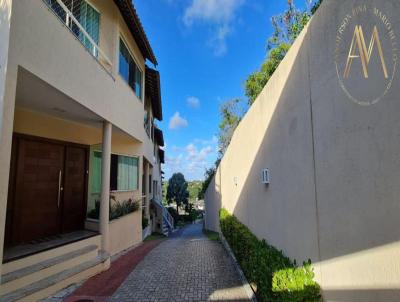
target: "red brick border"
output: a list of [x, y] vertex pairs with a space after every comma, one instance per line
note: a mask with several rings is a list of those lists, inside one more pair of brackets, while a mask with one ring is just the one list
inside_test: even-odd
[[111, 267], [106, 271], [99, 274], [91, 278], [86, 281], [68, 297], [63, 302], [76, 302], [80, 300], [90, 300], [96, 302], [103, 302], [115, 292], [127, 277], [134, 269], [145, 257], [148, 253], [160, 244], [164, 239], [156, 240], [146, 242], [134, 249], [121, 256], [116, 260], [111, 263]]

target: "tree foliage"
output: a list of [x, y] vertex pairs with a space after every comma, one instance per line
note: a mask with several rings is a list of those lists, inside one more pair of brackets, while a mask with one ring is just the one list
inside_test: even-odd
[[198, 198], [201, 200], [203, 200], [205, 195], [205, 193], [210, 183], [216, 172], [216, 164], [215, 166], [210, 168], [206, 170], [205, 175], [205, 179], [202, 184], [201, 190], [199, 191]]
[[179, 173], [174, 173], [168, 182], [167, 192], [166, 197], [168, 204], [175, 203], [176, 203], [176, 207], [178, 212], [179, 207], [183, 205], [186, 206], [188, 203], [189, 195], [188, 188], [188, 184], [185, 179], [183, 174]]
[[189, 201], [189, 202], [194, 201], [198, 198], [198, 195], [201, 189], [202, 183], [201, 181], [189, 181], [188, 183]]
[[223, 156], [231, 140], [233, 134], [236, 128], [239, 124], [242, 117], [244, 113], [244, 109], [242, 103], [240, 99], [235, 99], [224, 102], [220, 107], [220, 111], [221, 119], [219, 126], [219, 133], [218, 137], [219, 147], [219, 154], [221, 158]]
[[293, 0], [288, 0], [288, 5], [286, 10], [282, 14], [272, 17], [271, 21], [274, 29], [273, 35], [268, 39], [267, 46], [268, 54], [260, 69], [249, 76], [245, 84], [245, 93], [248, 98], [248, 101], [250, 105], [254, 102], [281, 62], [284, 58], [293, 43], [310, 20], [311, 16], [315, 13], [322, 1], [323, 0], [308, 0], [307, 10], [300, 10], [296, 8]]

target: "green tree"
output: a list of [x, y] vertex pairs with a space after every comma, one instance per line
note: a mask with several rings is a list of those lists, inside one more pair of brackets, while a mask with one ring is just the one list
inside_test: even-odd
[[191, 201], [195, 201], [197, 197], [198, 199], [198, 194], [201, 189], [202, 182], [200, 181], [191, 181], [189, 182], [188, 183], [189, 198], [189, 202]]
[[283, 43], [278, 46], [270, 51], [267, 58], [262, 65], [259, 71], [257, 71], [250, 75], [247, 80], [245, 86], [245, 93], [249, 100], [250, 106], [255, 100], [261, 92], [283, 59], [290, 48], [291, 44]]
[[206, 170], [205, 175], [205, 180], [203, 181], [201, 189], [198, 194], [198, 198], [203, 201], [205, 193], [210, 183], [216, 172], [216, 167], [217, 165], [214, 166]]
[[322, 2], [322, 0], [308, 0], [307, 9], [302, 11], [296, 8], [293, 0], [288, 0], [288, 5], [286, 10], [282, 14], [272, 17], [271, 21], [274, 29], [273, 35], [268, 39], [267, 46], [268, 54], [260, 69], [249, 76], [245, 84], [245, 93], [248, 98], [248, 101], [250, 105], [252, 104], [261, 92], [289, 50], [295, 40], [309, 21], [311, 17], [316, 11]]
[[219, 126], [219, 133], [218, 137], [219, 147], [219, 153], [220, 157], [222, 157], [230, 143], [233, 134], [235, 130], [239, 124], [244, 113], [247, 108], [244, 108], [241, 99], [234, 99], [224, 102], [220, 107], [220, 112], [221, 120]]
[[179, 214], [179, 206], [184, 205], [186, 206], [188, 203], [189, 194], [188, 189], [188, 184], [185, 179], [183, 174], [181, 173], [174, 173], [168, 182], [167, 192], [166, 196], [168, 204], [175, 203], [176, 203], [176, 208]]

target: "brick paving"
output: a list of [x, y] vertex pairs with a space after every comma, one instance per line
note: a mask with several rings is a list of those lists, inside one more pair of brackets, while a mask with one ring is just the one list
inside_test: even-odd
[[202, 234], [202, 224], [194, 224], [186, 228], [178, 235], [164, 241], [150, 252], [135, 268], [108, 301], [116, 302], [147, 301], [228, 301], [249, 301], [238, 275], [231, 260], [219, 242], [210, 240]]
[[155, 240], [153, 241], [145, 242], [141, 245], [127, 252], [114, 261], [112, 263], [110, 269], [89, 279], [71, 293], [67, 290], [66, 295], [60, 292], [61, 299], [57, 299], [57, 296], [45, 301], [48, 302], [58, 302], [62, 301], [67, 302], [74, 302], [84, 300], [98, 302], [105, 302], [118, 288], [132, 271], [146, 256], [150, 251], [160, 244], [164, 240]]

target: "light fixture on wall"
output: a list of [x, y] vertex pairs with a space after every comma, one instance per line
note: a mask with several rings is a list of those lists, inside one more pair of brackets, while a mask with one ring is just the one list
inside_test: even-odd
[[269, 169], [263, 169], [262, 172], [262, 183], [266, 185], [269, 185], [270, 183], [270, 173]]

